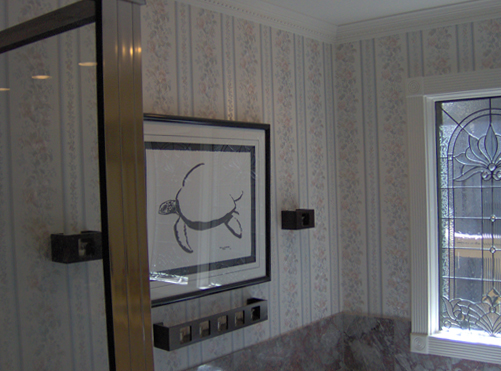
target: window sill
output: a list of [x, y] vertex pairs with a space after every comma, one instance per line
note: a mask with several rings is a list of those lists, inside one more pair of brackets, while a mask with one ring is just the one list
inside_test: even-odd
[[417, 353], [444, 356], [488, 363], [501, 364], [501, 339], [468, 333], [458, 334], [453, 331], [446, 331], [431, 335], [411, 333], [411, 351]]

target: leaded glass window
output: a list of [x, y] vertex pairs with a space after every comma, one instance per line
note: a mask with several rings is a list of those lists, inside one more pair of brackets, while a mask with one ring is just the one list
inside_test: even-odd
[[501, 332], [501, 138], [501, 96], [476, 99], [436, 102], [439, 224], [440, 248], [440, 293], [441, 297], [440, 316], [440, 327], [476, 331], [493, 336], [500, 336]]

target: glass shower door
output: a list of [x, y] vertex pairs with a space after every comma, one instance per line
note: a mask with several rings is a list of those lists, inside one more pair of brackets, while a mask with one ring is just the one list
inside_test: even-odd
[[[86, 230], [101, 231], [98, 154], [95, 26], [92, 24], [0, 54], [0, 328], [0, 370], [105, 370], [109, 369], [102, 260], [68, 264], [56, 263], [51, 260], [50, 234], [76, 234]], [[4, 29], [7, 17], [14, 14], [6, 14], [0, 21], [0, 29]]]

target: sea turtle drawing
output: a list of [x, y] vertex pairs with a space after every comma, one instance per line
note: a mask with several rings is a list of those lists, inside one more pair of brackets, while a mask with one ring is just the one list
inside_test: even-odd
[[[166, 201], [160, 204], [158, 211], [159, 214], [164, 215], [177, 214], [178, 218], [174, 225], [174, 231], [176, 239], [180, 247], [188, 253], [193, 253], [193, 249], [190, 245], [188, 238], [188, 229], [199, 231], [211, 229], [224, 224], [233, 235], [238, 238], [242, 238], [242, 229], [240, 221], [235, 217], [239, 214], [237, 210], [237, 202], [243, 197], [243, 192], [235, 199], [231, 194], [229, 196], [226, 210], [217, 215], [211, 220], [193, 220], [194, 216], [190, 215], [190, 212], [183, 211], [183, 205], [187, 205], [194, 196], [192, 192], [188, 178], [194, 171], [205, 165], [204, 163], [199, 163], [189, 170], [183, 179], [182, 186], [177, 193], [175, 199]], [[195, 186], [199, 187], [199, 183]]]

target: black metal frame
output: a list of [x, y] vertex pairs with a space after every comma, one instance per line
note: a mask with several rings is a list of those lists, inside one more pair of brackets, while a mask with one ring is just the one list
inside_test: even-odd
[[184, 300], [192, 299], [225, 291], [270, 281], [271, 279], [271, 254], [270, 235], [271, 231], [270, 222], [271, 218], [270, 197], [271, 182], [270, 181], [271, 168], [270, 145], [270, 124], [254, 123], [203, 118], [199, 118], [154, 114], [144, 114], [144, 120], [182, 124], [186, 124], [217, 127], [224, 127], [254, 129], [264, 131], [265, 137], [265, 229], [265, 260], [266, 258], [265, 276], [212, 288], [164, 298], [160, 299], [152, 300], [152, 307], [160, 306]]

